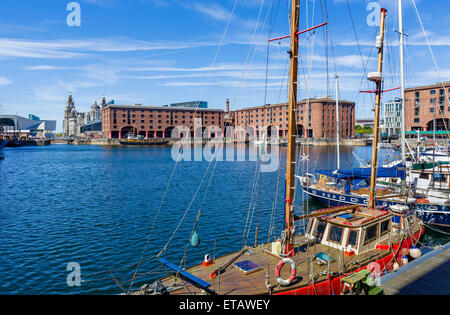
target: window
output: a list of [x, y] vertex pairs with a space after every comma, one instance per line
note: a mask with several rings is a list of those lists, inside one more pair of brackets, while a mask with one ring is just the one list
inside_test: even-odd
[[357, 243], [358, 235], [358, 231], [356, 230], [350, 230], [348, 236], [347, 245], [351, 245], [352, 247], [356, 247]]
[[310, 234], [311, 234], [313, 225], [314, 225], [315, 220], [310, 220], [309, 223], [307, 230], [307, 233]]
[[317, 227], [315, 233], [313, 235], [319, 239], [319, 242], [322, 238], [325, 230], [326, 224], [324, 222], [318, 221]]
[[431, 95], [435, 95], [436, 94], [436, 90], [431, 90], [430, 93]]
[[372, 225], [366, 229], [365, 241], [364, 243], [366, 244], [371, 241], [377, 238], [378, 226], [379, 225]]
[[388, 232], [389, 224], [389, 220], [386, 220], [380, 223], [380, 235], [383, 235], [387, 233]]
[[414, 123], [420, 123], [420, 118], [414, 118]]
[[335, 242], [340, 244], [341, 242], [342, 235], [343, 229], [340, 227], [332, 225], [330, 229], [330, 232], [328, 238], [329, 241]]

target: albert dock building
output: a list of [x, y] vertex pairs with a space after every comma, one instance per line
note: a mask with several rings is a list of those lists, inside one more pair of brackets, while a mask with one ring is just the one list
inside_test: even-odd
[[173, 130], [177, 127], [183, 126], [190, 129], [192, 136], [200, 136], [195, 134], [194, 125], [194, 120], [201, 117], [203, 130], [210, 126], [219, 126], [223, 131], [224, 125], [224, 111], [217, 109], [208, 109], [205, 101], [198, 104], [202, 106], [198, 108], [192, 104], [197, 102], [189, 102], [187, 103], [172, 104], [169, 106], [144, 106], [140, 104], [130, 105], [109, 105], [102, 110], [102, 131], [105, 138], [115, 139], [116, 138], [124, 138], [130, 133], [138, 134], [148, 138], [171, 138]]
[[433, 84], [431, 85], [405, 89], [405, 131], [414, 131], [418, 130], [423, 131], [432, 131], [434, 118], [436, 121], [436, 130], [447, 131], [450, 127], [450, 104], [448, 98], [450, 94], [450, 82]]
[[[130, 105], [109, 105], [102, 109], [102, 130], [104, 137], [112, 139], [117, 138], [124, 138], [130, 133], [138, 134], [148, 138], [168, 138], [172, 136], [172, 131], [179, 126], [190, 128], [192, 136], [196, 136], [194, 129], [194, 118], [201, 118], [203, 130], [212, 126], [216, 126], [223, 130], [225, 126], [236, 126], [235, 136], [242, 139], [249, 137], [260, 137], [266, 129], [269, 136], [287, 137], [288, 129], [288, 104], [280, 104], [251, 107], [229, 112], [229, 103], [227, 99], [227, 110], [207, 109], [207, 102], [192, 102], [172, 104], [168, 106], [144, 106], [140, 104]], [[336, 138], [336, 101], [328, 98], [321, 98], [299, 101], [296, 118], [297, 122], [297, 133], [299, 137], [308, 138]], [[355, 114], [355, 103], [342, 100], [339, 103], [340, 133], [342, 138], [354, 138]], [[182, 136], [175, 132], [174, 136]]]
[[[336, 137], [336, 101], [328, 98], [320, 98], [316, 99], [303, 100], [298, 102], [296, 114], [297, 131], [297, 135], [302, 138], [325, 138], [330, 139]], [[277, 133], [279, 137], [286, 137], [288, 133], [288, 103], [281, 104], [272, 104], [241, 109], [234, 112], [234, 124], [249, 129], [253, 132], [255, 137], [259, 137], [265, 128], [268, 129], [269, 136], [274, 136], [273, 132]], [[340, 100], [339, 103], [340, 136], [343, 138], [349, 138], [354, 137], [355, 115], [355, 103], [350, 101]]]

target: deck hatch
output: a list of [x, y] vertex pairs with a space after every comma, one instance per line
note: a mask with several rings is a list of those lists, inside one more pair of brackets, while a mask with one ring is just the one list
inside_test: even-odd
[[251, 273], [256, 272], [262, 269], [259, 265], [249, 260], [245, 260], [245, 261], [238, 262], [233, 265], [240, 270], [246, 275]]
[[334, 258], [323, 252], [319, 252], [314, 256], [316, 260], [316, 262], [320, 265], [325, 264], [329, 262], [334, 262]]
[[362, 218], [362, 217], [356, 214], [352, 213], [344, 213], [346, 214], [337, 215], [335, 218], [345, 221], [349, 222], [357, 220]]

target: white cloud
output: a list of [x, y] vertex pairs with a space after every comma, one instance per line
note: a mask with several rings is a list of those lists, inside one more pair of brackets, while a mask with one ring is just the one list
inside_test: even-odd
[[8, 85], [12, 83], [12, 81], [7, 78], [3, 77], [0, 77], [0, 86]]
[[41, 71], [56, 70], [60, 70], [65, 68], [53, 66], [47, 65], [41, 65], [39, 66], [35, 66], [25, 67], [24, 69], [28, 71]]

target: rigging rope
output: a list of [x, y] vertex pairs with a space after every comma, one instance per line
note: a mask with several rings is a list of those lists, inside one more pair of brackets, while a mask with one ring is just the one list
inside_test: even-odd
[[[151, 228], [148, 236], [143, 250], [136, 269], [135, 274], [136, 275], [138, 271], [142, 261], [149, 242], [150, 238], [160, 214], [163, 205], [175, 173], [175, 171], [179, 162], [179, 157], [182, 151], [179, 151], [179, 154], [172, 172], [161, 202], [158, 210], [153, 224]], [[207, 79], [204, 86], [202, 91], [202, 95], [204, 95], [207, 86], [213, 70], [213, 66], [215, 65], [217, 58], [220, 52], [226, 35], [233, 16], [237, 6], [239, 0], [235, 0], [234, 4], [225, 28], [224, 33], [223, 33], [218, 47], [215, 56], [211, 65], [211, 69], [208, 73]], [[194, 118], [198, 111], [200, 102], [198, 103], [193, 116]], [[133, 279], [130, 284], [129, 290], [131, 290], [133, 285], [135, 276], [133, 276]], [[193, 122], [192, 120], [189, 127], [189, 131], [191, 129]], [[202, 99], [203, 97], [199, 98]]]
[[[412, 0], [419, 22], [426, 40], [427, 44], [428, 47], [433, 60], [434, 65], [439, 77], [440, 82], [445, 94], [446, 98], [450, 101], [450, 100], [447, 89], [446, 90], [444, 82], [443, 80], [435, 57], [426, 31], [425, 30], [423, 23], [418, 10], [416, 4], [415, 0]], [[446, 121], [445, 119], [442, 119], [446, 131], [448, 136], [448, 130], [447, 126]], [[440, 115], [444, 115], [440, 107], [439, 109], [440, 111]], [[441, 105], [445, 105], [445, 101], [444, 99], [444, 104]], [[436, 104], [435, 107], [436, 109]]]

